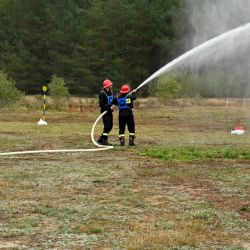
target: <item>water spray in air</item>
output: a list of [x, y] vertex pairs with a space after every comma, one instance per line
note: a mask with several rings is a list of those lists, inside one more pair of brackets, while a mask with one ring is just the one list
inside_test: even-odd
[[168, 72], [174, 68], [182, 64], [186, 59], [190, 59], [195, 56], [203, 52], [204, 51], [213, 47], [228, 39], [233, 39], [240, 35], [250, 31], [250, 23], [248, 23], [244, 25], [230, 31], [224, 33], [214, 38], [209, 40], [198, 46], [188, 51], [179, 57], [175, 59], [161, 68], [148, 78], [135, 89], [134, 91], [138, 90], [147, 84], [151, 81]]

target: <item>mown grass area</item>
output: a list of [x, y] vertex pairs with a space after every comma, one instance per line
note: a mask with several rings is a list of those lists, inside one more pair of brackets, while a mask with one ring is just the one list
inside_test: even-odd
[[[156, 109], [135, 109], [135, 116], [137, 128], [137, 147], [118, 147], [117, 129], [117, 116], [115, 112], [115, 123], [113, 134], [110, 139], [116, 146], [114, 150], [96, 152], [26, 155], [20, 156], [0, 157], [0, 249], [183, 249], [218, 249], [229, 250], [250, 249], [250, 204], [249, 200], [250, 192], [250, 135], [247, 128], [245, 135], [240, 137], [231, 136], [230, 132], [239, 117], [245, 125], [249, 125], [248, 110], [237, 107], [200, 107], [196, 106], [184, 107], [168, 107]], [[91, 127], [99, 112], [72, 113], [49, 111], [47, 118], [49, 125], [45, 127], [36, 126], [41, 112], [33, 110], [0, 113], [0, 150], [3, 152], [20, 150], [94, 148], [90, 139]], [[97, 126], [96, 137], [101, 131], [101, 126]]]

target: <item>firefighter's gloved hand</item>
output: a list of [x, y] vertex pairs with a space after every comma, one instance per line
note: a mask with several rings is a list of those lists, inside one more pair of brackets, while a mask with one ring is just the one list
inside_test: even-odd
[[108, 112], [112, 112], [112, 111], [111, 107], [107, 107], [105, 110]]
[[111, 107], [111, 111], [114, 111], [115, 107], [115, 105], [112, 105]]

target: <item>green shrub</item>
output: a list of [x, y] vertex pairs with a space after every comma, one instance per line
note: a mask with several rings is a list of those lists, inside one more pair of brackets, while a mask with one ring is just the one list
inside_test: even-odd
[[158, 81], [156, 89], [156, 96], [160, 99], [165, 103], [169, 100], [176, 98], [179, 95], [181, 88], [180, 84], [178, 83], [174, 77], [164, 77], [166, 78], [162, 78], [159, 80]]
[[60, 99], [61, 98], [67, 98], [71, 95], [69, 95], [69, 91], [67, 86], [63, 78], [59, 77], [58, 78], [55, 74], [54, 76], [53, 74], [51, 82], [49, 86], [50, 95], [54, 98]]
[[68, 87], [65, 82], [64, 79], [55, 75], [53, 75], [52, 78], [51, 82], [49, 86], [49, 91], [50, 95], [53, 99], [53, 102], [56, 108], [60, 108], [59, 107], [64, 105], [66, 100], [68, 100], [70, 96], [69, 92]]
[[8, 77], [7, 73], [0, 71], [0, 105], [2, 106], [14, 104], [21, 99], [22, 95], [21, 91], [17, 90], [17, 89], [15, 86], [15, 82]]

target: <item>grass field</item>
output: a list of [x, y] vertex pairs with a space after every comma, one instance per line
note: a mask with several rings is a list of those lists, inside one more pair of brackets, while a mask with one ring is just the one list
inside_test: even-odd
[[[137, 147], [118, 147], [117, 136], [117, 114], [115, 113], [115, 126], [110, 141], [117, 145], [113, 150], [91, 153], [92, 152], [56, 154], [46, 154], [0, 157], [0, 249], [160, 249], [186, 250], [193, 249], [214, 249], [231, 250], [250, 249], [250, 134], [248, 129], [250, 124], [249, 107], [197, 106], [171, 106], [147, 109], [136, 109], [135, 116], [137, 131]], [[0, 152], [25, 150], [54, 149], [94, 148], [90, 139], [90, 130], [99, 112], [75, 113], [48, 111], [47, 120], [49, 125], [45, 127], [36, 126], [42, 111], [16, 110], [15, 112], [7, 111], [0, 112]], [[246, 134], [240, 137], [230, 135], [230, 131], [235, 125], [239, 117], [246, 126]], [[99, 123], [96, 136], [102, 131]]]

